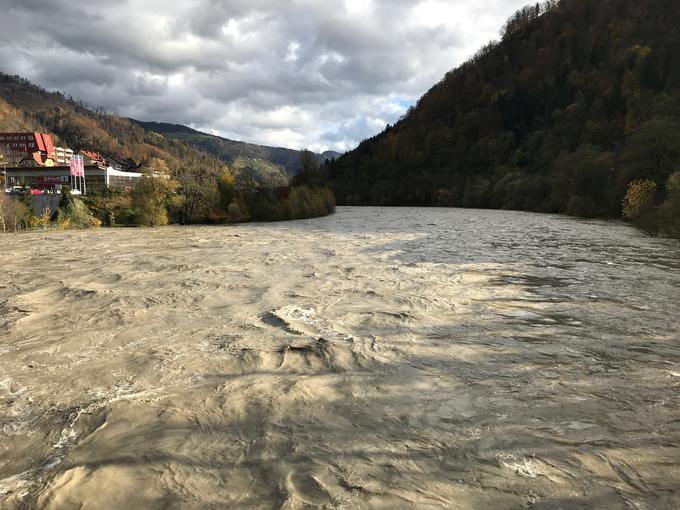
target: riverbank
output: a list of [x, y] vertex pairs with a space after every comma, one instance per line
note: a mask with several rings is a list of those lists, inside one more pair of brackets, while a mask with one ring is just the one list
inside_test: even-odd
[[336, 208], [334, 194], [327, 188], [312, 188], [305, 186], [275, 189], [258, 189], [237, 193], [230, 189], [221, 199], [214, 197], [196, 202], [190, 207], [174, 193], [155, 193], [147, 191], [125, 194], [108, 191], [84, 196], [72, 196], [68, 191], [61, 195], [11, 195], [0, 194], [0, 232], [27, 230], [61, 230], [123, 226], [164, 226], [171, 223], [192, 224], [219, 224], [282, 221], [320, 217], [332, 214]]
[[676, 243], [646, 237], [625, 224], [525, 213], [465, 210], [340, 207], [335, 215], [314, 220], [221, 227], [179, 227], [31, 233], [5, 237], [0, 257], [0, 401], [0, 506], [55, 508], [273, 508], [522, 508], [677, 508], [678, 504], [680, 389], [679, 319], [675, 311], [680, 280], [680, 251]]

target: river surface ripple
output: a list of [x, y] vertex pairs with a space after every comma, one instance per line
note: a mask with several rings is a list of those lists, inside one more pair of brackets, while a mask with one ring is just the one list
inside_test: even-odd
[[49, 232], [2, 236], [0, 255], [0, 507], [64, 509], [210, 508], [251, 509], [355, 508], [558, 509], [596, 508], [651, 510], [680, 508], [680, 249], [678, 243], [648, 238], [624, 224], [525, 213], [435, 209], [342, 208], [332, 217], [290, 223], [211, 227]]

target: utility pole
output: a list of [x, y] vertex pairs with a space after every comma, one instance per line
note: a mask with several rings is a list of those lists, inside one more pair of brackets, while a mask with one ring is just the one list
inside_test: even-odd
[[3, 193], [8, 186], [7, 178], [6, 169], [8, 163], [5, 160], [5, 156], [2, 154], [0, 154], [0, 164], [3, 168], [2, 175], [3, 173], [3, 182], [2, 191]]
[[7, 200], [4, 194], [7, 187], [7, 183], [6, 168], [7, 163], [4, 159], [4, 155], [0, 154], [0, 163], [3, 167], [3, 182], [2, 189], [0, 189], [0, 223], [2, 228], [2, 232], [5, 233], [6, 229], [4, 206]]

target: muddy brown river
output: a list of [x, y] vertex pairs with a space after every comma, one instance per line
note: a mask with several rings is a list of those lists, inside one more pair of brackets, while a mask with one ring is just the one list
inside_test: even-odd
[[0, 236], [0, 509], [64, 509], [618, 509], [651, 510], [680, 508], [680, 244], [648, 238], [624, 224], [511, 212], [424, 209], [340, 208], [335, 216], [308, 221], [240, 226], [47, 232]]

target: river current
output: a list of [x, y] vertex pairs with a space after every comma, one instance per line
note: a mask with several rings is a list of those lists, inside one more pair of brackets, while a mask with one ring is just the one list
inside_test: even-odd
[[30, 233], [0, 237], [0, 507], [60, 509], [402, 509], [678, 509], [680, 498], [680, 244], [653, 239], [624, 224], [517, 212], [403, 208], [341, 208], [331, 217], [297, 222], [233, 226]]

